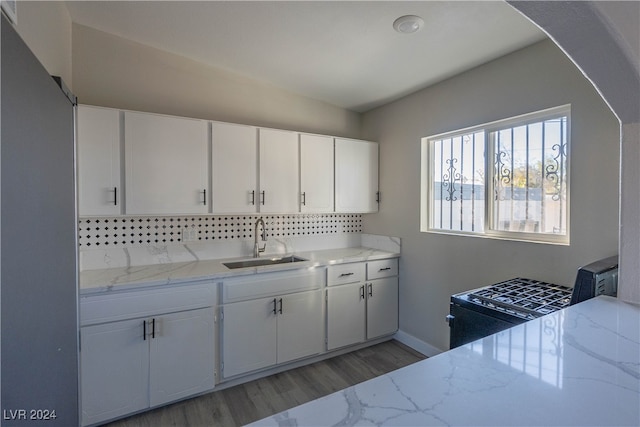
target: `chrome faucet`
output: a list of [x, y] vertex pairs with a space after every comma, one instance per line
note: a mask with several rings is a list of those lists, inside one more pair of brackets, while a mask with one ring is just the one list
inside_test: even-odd
[[[255, 225], [254, 238], [255, 238], [254, 245], [253, 257], [255, 258], [259, 257], [260, 253], [264, 252], [266, 248], [266, 240], [267, 242], [266, 233], [266, 227], [264, 222], [262, 218], [260, 218], [256, 221]], [[262, 224], [262, 241], [265, 242], [262, 248], [259, 247], [258, 238], [258, 227], [261, 222]]]

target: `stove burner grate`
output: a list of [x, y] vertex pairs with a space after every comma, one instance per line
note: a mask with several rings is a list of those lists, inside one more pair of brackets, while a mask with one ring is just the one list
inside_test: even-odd
[[529, 320], [545, 315], [569, 306], [571, 298], [572, 289], [568, 287], [525, 278], [516, 278], [471, 291], [468, 295], [469, 300], [475, 303]]

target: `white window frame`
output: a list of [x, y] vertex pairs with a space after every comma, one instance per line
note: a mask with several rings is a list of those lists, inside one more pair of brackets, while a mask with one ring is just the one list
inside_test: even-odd
[[[421, 198], [420, 231], [430, 233], [479, 237], [550, 244], [569, 245], [570, 241], [570, 190], [571, 106], [569, 104], [466, 128], [425, 137], [421, 141]], [[490, 138], [491, 133], [502, 129], [520, 126], [567, 116], [566, 131], [566, 154], [565, 158], [566, 174], [564, 185], [566, 189], [566, 206], [564, 218], [566, 234], [534, 233], [497, 230], [493, 228], [494, 204], [491, 199], [495, 193], [494, 172], [495, 147]], [[485, 151], [484, 162], [485, 173], [484, 224], [484, 231], [470, 231], [450, 230], [433, 227], [433, 221], [435, 217], [433, 198], [431, 194], [434, 182], [434, 177], [432, 173], [434, 158], [434, 148], [432, 141], [451, 138], [474, 133], [484, 131], [484, 147]]]

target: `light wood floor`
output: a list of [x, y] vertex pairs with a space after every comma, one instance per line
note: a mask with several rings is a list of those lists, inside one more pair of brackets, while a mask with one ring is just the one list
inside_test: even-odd
[[312, 364], [191, 399], [137, 415], [108, 424], [107, 427], [166, 427], [237, 426], [249, 423], [397, 369], [426, 358], [425, 356], [394, 340], [380, 344]]

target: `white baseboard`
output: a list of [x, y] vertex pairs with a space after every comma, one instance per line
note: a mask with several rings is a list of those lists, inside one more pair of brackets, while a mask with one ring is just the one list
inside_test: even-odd
[[444, 351], [407, 333], [401, 330], [398, 330], [393, 338], [400, 342], [429, 357], [436, 356]]

